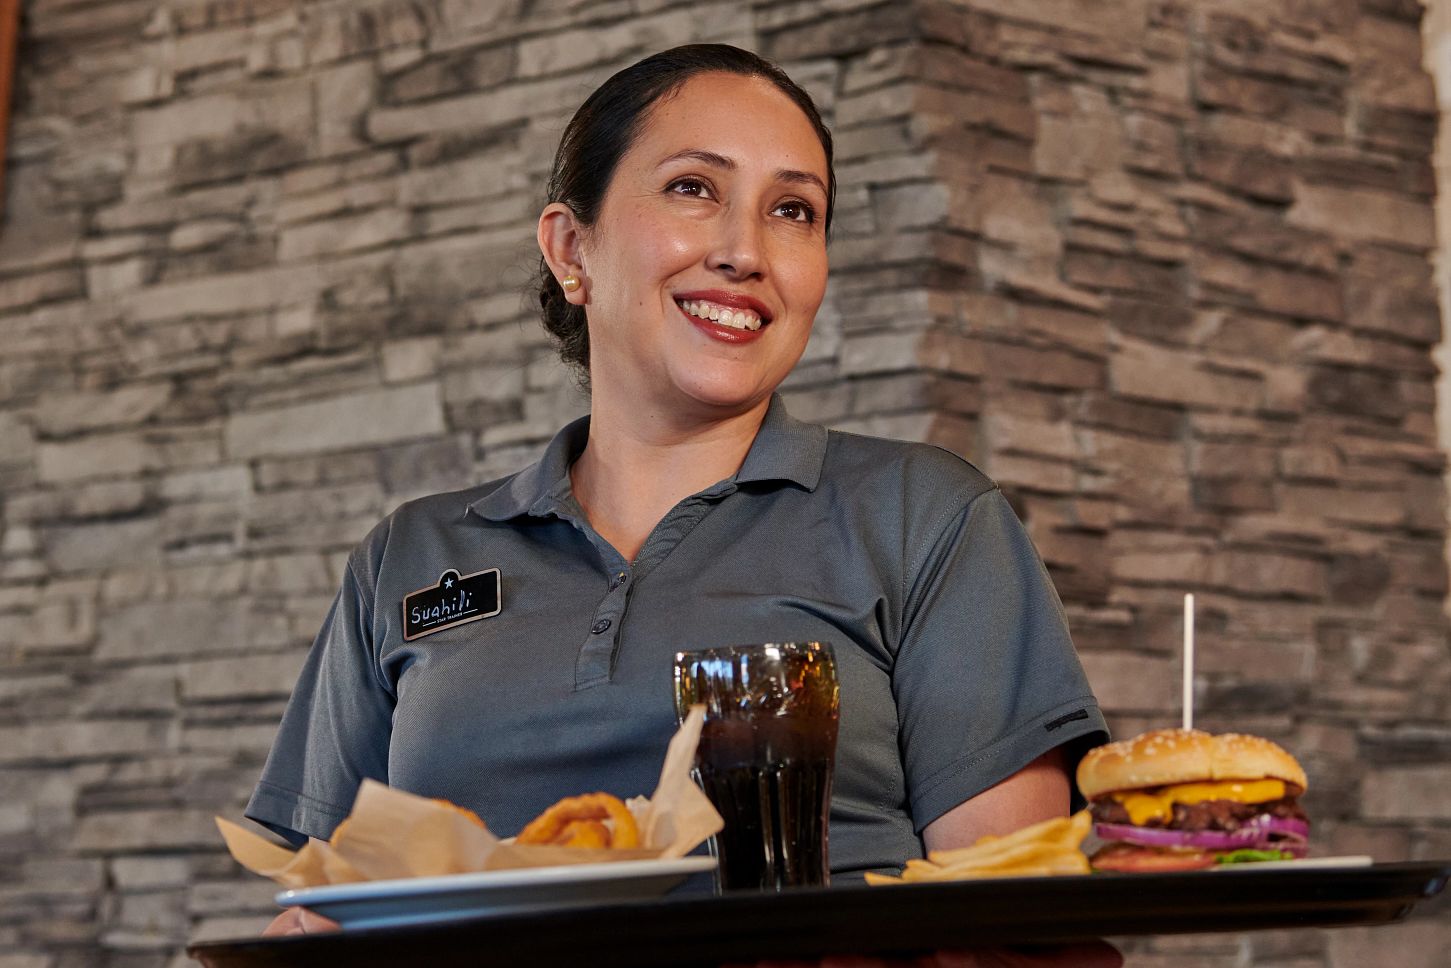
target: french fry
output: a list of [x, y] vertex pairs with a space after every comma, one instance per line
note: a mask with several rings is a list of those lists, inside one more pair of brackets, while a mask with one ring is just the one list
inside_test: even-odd
[[1081, 811], [1069, 818], [1052, 818], [1001, 836], [986, 835], [969, 847], [929, 852], [928, 861], [943, 866], [950, 866], [961, 861], [990, 856], [993, 852], [1007, 850], [1024, 843], [1051, 843], [1076, 848], [1087, 835], [1092, 820], [1087, 811]]
[[986, 870], [1031, 865], [1062, 851], [1054, 844], [1022, 844], [1006, 850], [996, 851], [987, 856], [978, 858], [960, 858], [951, 864], [938, 865], [940, 869], [945, 871], [964, 870]]
[[872, 874], [866, 875], [867, 882], [874, 885], [933, 882], [985, 877], [1042, 876], [1090, 873], [1089, 861], [1079, 847], [1090, 829], [1091, 820], [1087, 810], [1068, 818], [1054, 818], [1001, 836], [991, 835], [983, 837], [969, 847], [929, 852], [927, 859], [908, 859], [900, 877]]

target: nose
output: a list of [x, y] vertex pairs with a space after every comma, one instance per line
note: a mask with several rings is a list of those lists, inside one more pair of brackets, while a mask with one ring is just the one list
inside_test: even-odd
[[765, 243], [759, 221], [751, 212], [739, 209], [726, 211], [717, 223], [718, 234], [707, 260], [708, 267], [717, 270], [733, 279], [743, 279], [763, 276], [766, 265]]

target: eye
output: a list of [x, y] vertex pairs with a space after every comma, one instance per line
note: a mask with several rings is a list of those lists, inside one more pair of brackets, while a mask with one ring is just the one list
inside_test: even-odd
[[667, 187], [667, 191], [676, 194], [699, 198], [712, 198], [711, 190], [703, 180], [693, 177], [684, 177], [671, 182]]
[[774, 211], [784, 213], [788, 219], [806, 224], [814, 224], [816, 220], [816, 213], [814, 208], [803, 201], [793, 200], [780, 203]]

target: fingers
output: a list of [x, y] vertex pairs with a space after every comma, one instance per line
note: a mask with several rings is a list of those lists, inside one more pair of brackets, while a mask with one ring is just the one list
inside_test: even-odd
[[262, 936], [267, 937], [281, 936], [300, 932], [300, 908], [288, 908], [274, 918], [262, 932]]
[[[720, 968], [938, 968], [938, 963], [929, 956], [922, 958], [884, 958], [866, 955], [831, 955], [818, 960], [770, 960], [747, 964], [734, 963], [720, 966]], [[962, 968], [977, 968], [978, 962], [963, 963]], [[955, 961], [949, 968], [960, 968]]]
[[339, 930], [339, 926], [337, 922], [300, 907], [290, 907], [280, 914], [261, 932], [264, 937], [286, 936], [329, 932]]
[[[912, 962], [877, 962], [882, 965], [907, 966], [914, 968], [1122, 968], [1123, 958], [1116, 948], [1102, 941], [1066, 945], [1036, 946], [939, 951]], [[822, 968], [838, 968], [824, 962]], [[844, 964], [840, 968], [850, 968]]]
[[1121, 968], [1124, 962], [1122, 955], [1114, 946], [1102, 941], [1065, 945], [1016, 947], [1002, 952], [1005, 959], [1001, 963], [1005, 968]]
[[999, 968], [1002, 964], [997, 958], [996, 950], [959, 950], [957, 951], [938, 951], [923, 962], [924, 968]]
[[720, 966], [720, 968], [996, 968], [1000, 962], [980, 959], [977, 953], [965, 952], [941, 952], [912, 958], [882, 957], [867, 955], [830, 955], [818, 960], [770, 960], [747, 964], [734, 963]]
[[309, 934], [335, 932], [339, 930], [340, 926], [337, 922], [303, 908], [296, 909], [301, 913], [301, 929], [300, 933]]

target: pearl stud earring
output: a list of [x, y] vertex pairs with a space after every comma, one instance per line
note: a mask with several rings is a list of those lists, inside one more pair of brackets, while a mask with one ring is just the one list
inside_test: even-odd
[[570, 274], [565, 276], [560, 280], [562, 288], [567, 292], [573, 292], [580, 288], [581, 281], [577, 276]]

